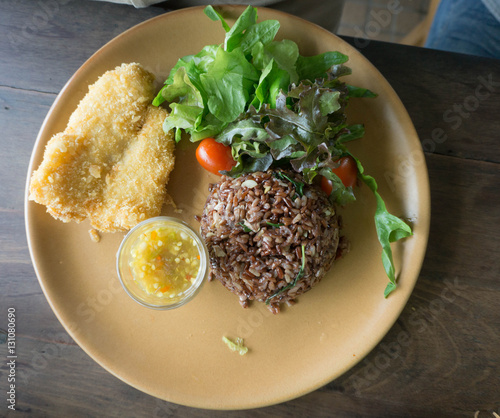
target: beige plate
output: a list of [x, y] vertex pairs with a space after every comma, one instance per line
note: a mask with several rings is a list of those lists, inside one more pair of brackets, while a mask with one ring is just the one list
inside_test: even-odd
[[[283, 309], [281, 314], [273, 317], [261, 303], [242, 310], [237, 298], [218, 283], [207, 283], [195, 300], [176, 310], [159, 312], [142, 307], [130, 299], [120, 286], [115, 269], [115, 253], [124, 234], [105, 234], [97, 245], [89, 239], [89, 223], [67, 224], [52, 219], [42, 206], [26, 200], [26, 223], [31, 256], [42, 288], [54, 312], [76, 342], [103, 367], [127, 383], [147, 393], [172, 402], [202, 408], [227, 409], [251, 408], [282, 402], [305, 394], [326, 384], [351, 368], [376, 346], [398, 318], [417, 280], [426, 248], [430, 216], [430, 203], [428, 179], [423, 153], [411, 120], [396, 94], [384, 78], [360, 53], [337, 37], [312, 24], [286, 14], [260, 8], [259, 19], [277, 18], [281, 23], [279, 37], [295, 40], [304, 56], [336, 49], [348, 55], [354, 74], [347, 79], [351, 84], [370, 88], [380, 95], [375, 99], [353, 99], [348, 110], [350, 121], [366, 124], [366, 136], [349, 147], [363, 162], [367, 172], [378, 179], [380, 191], [392, 213], [411, 220], [415, 236], [393, 245], [399, 281], [399, 288], [386, 300], [383, 295], [387, 280], [381, 263], [381, 250], [376, 237], [373, 220], [375, 200], [365, 185], [357, 189], [358, 200], [341, 211], [352, 250], [345, 258], [337, 262], [317, 287], [301, 297], [295, 306]], [[222, 43], [224, 34], [219, 22], [213, 22], [204, 15], [202, 8], [192, 8], [162, 15], [130, 29], [104, 46], [79, 69], [62, 90], [45, 120], [34, 148], [29, 173], [40, 164], [45, 144], [53, 134], [64, 129], [70, 115], [91, 84], [103, 73], [125, 62], [140, 62], [163, 81], [179, 57], [199, 51], [204, 45]], [[193, 216], [202, 212], [209, 182], [217, 181], [196, 164], [192, 144], [181, 142], [177, 150], [177, 162], [168, 189], [182, 213], [175, 213], [170, 206], [163, 214], [180, 217], [196, 227]], [[244, 357], [234, 353], [222, 342], [222, 336], [243, 338], [250, 351]], [[231, 24], [243, 9], [228, 5], [223, 10]]]

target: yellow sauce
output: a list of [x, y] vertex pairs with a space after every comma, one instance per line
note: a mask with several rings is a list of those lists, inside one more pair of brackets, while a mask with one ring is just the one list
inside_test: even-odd
[[200, 255], [197, 244], [187, 233], [172, 226], [151, 224], [151, 228], [141, 233], [131, 246], [130, 251], [129, 264], [134, 280], [141, 289], [148, 294], [160, 298], [178, 298], [191, 287], [198, 275], [200, 268]]

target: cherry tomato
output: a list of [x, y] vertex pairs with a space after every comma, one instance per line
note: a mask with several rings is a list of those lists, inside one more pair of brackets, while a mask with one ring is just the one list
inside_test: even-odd
[[[345, 187], [352, 187], [356, 184], [357, 174], [357, 166], [355, 160], [349, 156], [344, 156], [339, 161], [340, 164], [338, 168], [332, 169], [333, 173], [337, 175], [341, 180]], [[333, 187], [332, 182], [325, 177], [322, 177], [321, 182], [321, 186], [323, 191], [329, 196], [332, 191]]]
[[214, 174], [221, 175], [218, 171], [224, 170], [229, 171], [236, 163], [232, 156], [230, 147], [218, 142], [213, 138], [205, 138], [199, 144], [196, 151], [196, 157], [199, 164], [204, 168]]

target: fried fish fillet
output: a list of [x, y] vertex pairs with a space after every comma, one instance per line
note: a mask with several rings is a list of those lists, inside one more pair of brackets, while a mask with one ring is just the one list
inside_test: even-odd
[[100, 231], [111, 232], [128, 230], [144, 219], [159, 215], [166, 196], [166, 184], [174, 165], [174, 135], [164, 133], [162, 126], [167, 113], [165, 109], [151, 106], [154, 95], [154, 77], [137, 63], [122, 65], [105, 73], [93, 84], [72, 115], [65, 130], [53, 136], [47, 144], [41, 165], [33, 172], [30, 184], [30, 199], [47, 207], [47, 211], [55, 218], [65, 222], [73, 221], [80, 222], [88, 218], [92, 226]]

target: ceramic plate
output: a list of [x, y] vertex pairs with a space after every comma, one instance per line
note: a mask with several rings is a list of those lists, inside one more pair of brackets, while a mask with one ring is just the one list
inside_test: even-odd
[[[383, 294], [387, 279], [381, 263], [381, 249], [377, 240], [373, 220], [375, 200], [365, 185], [357, 189], [357, 202], [341, 210], [345, 234], [351, 242], [351, 252], [336, 263], [319, 285], [299, 298], [296, 306], [283, 308], [279, 315], [273, 316], [262, 303], [243, 310], [236, 297], [216, 282], [207, 283], [193, 301], [175, 311], [152, 311], [137, 304], [121, 289], [115, 270], [115, 255], [124, 234], [104, 234], [100, 243], [91, 242], [88, 222], [65, 224], [53, 219], [41, 205], [26, 200], [26, 225], [31, 255], [41, 286], [55, 314], [75, 341], [101, 366], [135, 388], [168, 401], [200, 408], [231, 409], [253, 408], [281, 402], [303, 395], [322, 386], [346, 372], [374, 348], [396, 321], [411, 293], [419, 274], [427, 243], [430, 209], [428, 178], [423, 153], [413, 125], [400, 100], [385, 79], [358, 51], [327, 31], [293, 16], [267, 9], [259, 9], [260, 20], [274, 18], [282, 22], [278, 37], [295, 40], [304, 56], [336, 49], [348, 55], [353, 74], [346, 80], [352, 84], [369, 88], [380, 95], [375, 99], [352, 99], [348, 109], [349, 121], [366, 124], [366, 137], [350, 145], [351, 151], [361, 159], [367, 172], [378, 180], [381, 193], [391, 213], [411, 220], [415, 235], [392, 246], [399, 280], [398, 289], [385, 300]], [[139, 62], [157, 76], [159, 87], [179, 57], [199, 51], [204, 45], [222, 43], [224, 34], [219, 22], [213, 22], [204, 15], [202, 8], [192, 8], [165, 14], [130, 29], [98, 50], [72, 77], [56, 99], [42, 127], [33, 152], [29, 174], [41, 163], [45, 145], [52, 135], [64, 129], [70, 115], [91, 84], [103, 73], [125, 62]], [[176, 165], [167, 188], [182, 213], [166, 207], [163, 214], [179, 217], [197, 228], [194, 215], [201, 214], [209, 183], [218, 179], [197, 166], [192, 144], [181, 142], [176, 151]], [[222, 336], [243, 338], [250, 351], [244, 357], [232, 352], [222, 341]], [[222, 9], [230, 24], [242, 11], [242, 7], [227, 6]]]

